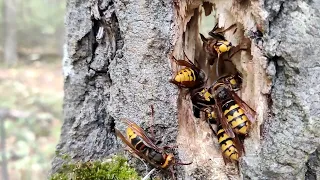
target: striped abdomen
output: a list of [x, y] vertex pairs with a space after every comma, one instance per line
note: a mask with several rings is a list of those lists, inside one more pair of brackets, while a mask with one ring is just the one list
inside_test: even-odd
[[143, 152], [147, 151], [148, 147], [144, 144], [143, 140], [130, 128], [127, 128], [126, 133], [127, 133], [127, 137], [132, 145], [136, 148], [135, 149], [139, 151], [139, 152]]
[[179, 71], [175, 77], [175, 81], [183, 84], [185, 82], [195, 82], [197, 79], [198, 74], [192, 69], [190, 68], [184, 68]]
[[154, 162], [155, 164], [162, 165], [164, 164], [166, 160], [163, 156], [162, 153], [160, 153], [149, 147], [145, 145], [141, 137], [136, 134], [131, 128], [127, 128], [126, 134], [127, 132], [127, 137], [132, 145], [136, 148], [135, 149], [144, 154], [148, 157], [150, 161]]
[[247, 117], [244, 113], [243, 109], [241, 109], [237, 103], [232, 99], [229, 99], [231, 100], [225, 102], [222, 107], [223, 112], [225, 117], [226, 117], [229, 124], [231, 126], [235, 133], [245, 135], [247, 135], [250, 127], [249, 121]]
[[237, 161], [239, 157], [239, 154], [234, 142], [233, 143], [233, 139], [225, 133], [225, 131], [220, 124], [218, 127], [217, 138], [218, 136], [218, 141], [220, 145], [223, 155], [228, 158], [232, 160], [236, 160]]

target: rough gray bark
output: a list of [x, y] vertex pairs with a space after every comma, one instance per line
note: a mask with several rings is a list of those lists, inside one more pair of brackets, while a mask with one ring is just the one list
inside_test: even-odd
[[16, 30], [17, 32], [16, 19], [16, 4], [17, 6], [16, 0], [5, 0], [3, 1], [4, 7], [3, 5], [4, 14], [3, 12], [4, 28], [4, 60], [6, 64], [10, 66], [16, 64], [17, 60], [18, 60], [17, 49], [17, 35]]
[[[128, 118], [140, 124], [150, 121], [150, 110], [149, 105], [154, 105], [155, 113], [156, 137], [162, 137], [165, 143], [175, 141], [176, 131], [176, 102], [177, 90], [167, 82], [171, 74], [167, 57], [170, 47], [170, 28], [172, 20], [172, 2], [154, 1], [136, 1], [132, 2], [107, 0], [103, 1], [84, 1], [69, 0], [67, 4], [66, 26], [67, 30], [67, 47], [64, 62], [65, 89], [64, 110], [64, 123], [62, 129], [61, 139], [57, 147], [60, 154], [67, 154], [74, 160], [102, 159], [109, 155], [119, 151], [119, 145], [112, 130], [120, 118]], [[58, 156], [53, 161], [53, 173], [57, 170], [65, 160]], [[103, 36], [99, 34], [99, 29], [103, 28]], [[148, 127], [148, 123], [141, 126]]]
[[[177, 175], [184, 179], [319, 179], [319, 154], [316, 150], [319, 146], [319, 93], [317, 83], [319, 61], [317, 57], [319, 49], [319, 14], [317, 8], [320, 4], [319, 1], [268, 1], [248, 0], [236, 1], [212, 0], [220, 26], [227, 26], [237, 22], [238, 29], [235, 34], [227, 33], [226, 37], [235, 45], [245, 42], [249, 50], [238, 54], [233, 61], [244, 76], [244, 81], [240, 96], [257, 111], [258, 115], [249, 137], [245, 141], [246, 154], [240, 161], [240, 173], [233, 164], [225, 166], [215, 138], [205, 122], [192, 117], [190, 100], [183, 91], [178, 95], [178, 89], [167, 82], [172, 73], [168, 56], [171, 50], [177, 58], [182, 58], [185, 51], [190, 59], [197, 59], [207, 72], [211, 70], [205, 62], [198, 33], [201, 1], [175, 1], [176, 7], [171, 0], [139, 1], [92, 0], [88, 2], [84, 0], [69, 0], [66, 19], [67, 33], [67, 53], [64, 60], [65, 89], [64, 112], [65, 117], [60, 142], [57, 147], [58, 152], [67, 154], [74, 160], [102, 159], [119, 151], [120, 145], [113, 133], [113, 127], [124, 128], [119, 122], [119, 118], [127, 118], [136, 122], [144, 128], [148, 128], [150, 117], [149, 105], [153, 104], [155, 108], [155, 125], [156, 139], [162, 139], [166, 145], [178, 143], [179, 158], [183, 161], [193, 161], [192, 165], [178, 168]], [[58, 156], [54, 159], [52, 171], [56, 172], [64, 161]], [[263, 31], [263, 42], [252, 34], [258, 29]]]
[[[271, 73], [274, 81], [271, 95], [272, 103], [270, 117], [265, 120], [261, 146], [261, 152], [258, 159], [252, 160], [258, 162], [254, 167], [252, 162], [247, 164], [250, 168], [244, 169], [244, 177], [258, 177], [261, 179], [309, 179], [305, 172], [312, 171], [308, 165], [309, 161], [318, 162], [313, 164], [319, 168], [319, 159], [312, 158], [312, 155], [320, 145], [319, 116], [320, 111], [319, 100], [320, 100], [317, 79], [320, 75], [319, 68], [318, 48], [320, 35], [318, 31], [320, 19], [319, 9], [320, 1], [268, 1], [263, 5], [268, 16], [264, 24], [267, 31], [267, 35], [265, 39], [264, 50], [269, 59], [269, 66], [275, 66], [275, 73]], [[318, 171], [315, 178], [320, 179]]]

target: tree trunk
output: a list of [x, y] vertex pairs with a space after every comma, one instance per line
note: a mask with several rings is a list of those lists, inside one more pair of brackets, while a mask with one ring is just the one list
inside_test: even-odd
[[7, 180], [9, 179], [8, 168], [7, 156], [6, 143], [6, 136], [5, 125], [5, 121], [7, 117], [7, 109], [0, 109], [0, 135], [1, 159], [1, 176], [3, 180]]
[[11, 66], [15, 64], [16, 64], [17, 60], [18, 60], [17, 49], [17, 39], [16, 12], [16, 0], [4, 0], [3, 2], [4, 4], [4, 8], [3, 6], [4, 12], [4, 17], [3, 15], [4, 21], [4, 60], [7, 65]]
[[[73, 159], [85, 161], [104, 158], [119, 151], [122, 143], [117, 141], [113, 131], [115, 126], [121, 130], [125, 127], [119, 122], [119, 118], [129, 118], [147, 130], [150, 119], [149, 105], [155, 105], [155, 127], [156, 139], [161, 139], [165, 145], [175, 144], [179, 146], [177, 155], [181, 161], [193, 161], [192, 165], [176, 168], [178, 177], [185, 179], [316, 179], [319, 175], [319, 136], [319, 93], [316, 79], [320, 74], [318, 70], [319, 62], [317, 58], [319, 33], [317, 31], [319, 25], [318, 1], [295, 1], [291, 2], [281, 1], [236, 0], [232, 1], [212, 0], [215, 15], [220, 26], [227, 27], [236, 23], [237, 31], [226, 32], [226, 37], [234, 45], [245, 45], [248, 49], [236, 55], [232, 60], [244, 77], [240, 97], [257, 112], [257, 119], [244, 143], [246, 154], [239, 161], [240, 173], [235, 164], [224, 165], [216, 138], [203, 120], [193, 118], [190, 98], [185, 91], [180, 91], [167, 80], [177, 68], [168, 58], [171, 53], [178, 59], [182, 59], [184, 52], [192, 61], [197, 60], [200, 66], [208, 75], [213, 69], [206, 63], [199, 34], [199, 27], [203, 1], [164, 1], [160, 0], [148, 1], [136, 1], [94, 0], [90, 1], [68, 0], [66, 20], [67, 30], [67, 43], [64, 61], [65, 90], [64, 109], [64, 122], [60, 141], [57, 147], [58, 153], [67, 154]], [[64, 161], [61, 157], [57, 156], [53, 162], [52, 172], [56, 172]], [[258, 36], [261, 30], [263, 37]], [[210, 6], [206, 2], [206, 10]]]

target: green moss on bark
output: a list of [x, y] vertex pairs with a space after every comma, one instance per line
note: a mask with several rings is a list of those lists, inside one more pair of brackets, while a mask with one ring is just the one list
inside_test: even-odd
[[127, 164], [127, 160], [121, 156], [114, 156], [114, 158], [103, 161], [82, 162], [76, 163], [69, 163], [64, 165], [59, 169], [58, 173], [54, 174], [50, 177], [50, 180], [99, 180], [103, 179], [124, 180], [133, 180], [142, 179], [138, 175], [136, 171]]

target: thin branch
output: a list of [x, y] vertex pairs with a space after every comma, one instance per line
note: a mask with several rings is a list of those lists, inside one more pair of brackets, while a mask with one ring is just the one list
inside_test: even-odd
[[141, 179], [143, 180], [147, 180], [150, 176], [156, 169], [157, 168], [153, 168], [144, 178]]

